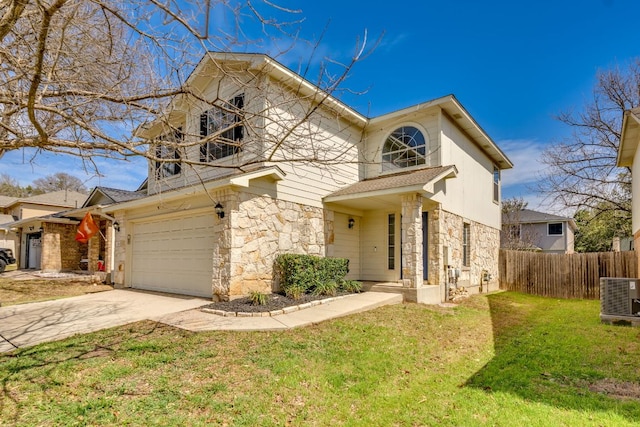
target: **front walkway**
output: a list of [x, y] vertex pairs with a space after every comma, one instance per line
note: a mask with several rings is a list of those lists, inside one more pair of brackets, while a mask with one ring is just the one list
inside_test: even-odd
[[280, 330], [311, 325], [327, 320], [349, 315], [373, 309], [381, 306], [402, 303], [402, 295], [376, 292], [365, 292], [351, 295], [327, 303], [284, 314], [271, 317], [225, 317], [196, 310], [192, 310], [171, 314], [158, 319], [160, 322], [191, 331], [234, 330], [254, 331], [261, 330]]

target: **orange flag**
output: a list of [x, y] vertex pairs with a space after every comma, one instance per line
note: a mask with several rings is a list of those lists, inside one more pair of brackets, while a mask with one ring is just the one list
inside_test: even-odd
[[85, 216], [79, 225], [75, 238], [75, 240], [81, 243], [87, 243], [89, 239], [99, 231], [98, 227], [93, 220], [91, 215], [88, 211]]

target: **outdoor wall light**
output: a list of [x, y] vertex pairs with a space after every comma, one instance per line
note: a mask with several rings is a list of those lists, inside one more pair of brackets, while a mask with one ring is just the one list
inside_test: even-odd
[[116, 232], [119, 232], [120, 230], [120, 225], [117, 221], [113, 223], [113, 227]]
[[215, 206], [215, 210], [216, 214], [220, 220], [221, 219], [224, 218], [225, 214], [223, 206], [218, 202]]
[[353, 218], [349, 218], [348, 221], [348, 228], [351, 229], [354, 227], [355, 221]]

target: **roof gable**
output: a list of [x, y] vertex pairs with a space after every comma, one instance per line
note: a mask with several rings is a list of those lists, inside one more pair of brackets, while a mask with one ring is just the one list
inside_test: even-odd
[[513, 164], [507, 156], [479, 125], [457, 99], [453, 94], [438, 98], [370, 119], [369, 124], [373, 125], [396, 119], [415, 112], [424, 110], [435, 107], [440, 108], [450, 121], [460, 128], [481, 150], [485, 152], [500, 169], [509, 169], [513, 167]]
[[83, 207], [98, 205], [107, 205], [139, 199], [147, 196], [146, 192], [140, 191], [135, 191], [123, 190], [114, 188], [98, 186], [93, 189], [93, 190], [82, 206]]

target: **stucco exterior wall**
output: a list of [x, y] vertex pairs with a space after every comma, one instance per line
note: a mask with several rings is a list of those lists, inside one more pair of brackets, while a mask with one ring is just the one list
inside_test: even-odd
[[447, 191], [434, 196], [435, 201], [442, 203], [443, 209], [468, 219], [497, 229], [501, 229], [501, 218], [500, 203], [493, 200], [494, 190], [493, 178], [494, 162], [474, 143], [467, 136], [460, 128], [447, 117], [442, 114], [441, 118], [442, 140], [442, 165], [455, 165], [458, 170], [458, 176], [447, 181]]

